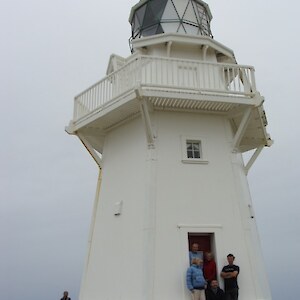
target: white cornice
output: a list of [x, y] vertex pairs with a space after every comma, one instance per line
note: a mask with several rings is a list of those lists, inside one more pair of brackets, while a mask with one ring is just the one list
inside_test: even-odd
[[206, 45], [211, 48], [215, 50], [219, 53], [221, 53], [233, 60], [233, 63], [236, 63], [233, 50], [227, 47], [208, 36], [200, 36], [183, 34], [173, 33], [164, 33], [132, 40], [133, 49], [141, 48], [154, 45], [167, 43], [171, 41], [174, 43], [182, 44], [199, 45], [199, 46]]

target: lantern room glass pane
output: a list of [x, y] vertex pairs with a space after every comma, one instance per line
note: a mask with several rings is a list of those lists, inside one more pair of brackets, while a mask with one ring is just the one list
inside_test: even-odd
[[157, 32], [159, 25], [160, 24], [156, 24], [156, 25], [150, 27], [142, 31], [141, 34], [143, 36], [148, 36], [155, 35]]
[[156, 34], [160, 34], [165, 32], [164, 31], [161, 25], [162, 24], [159, 24], [157, 29]]
[[188, 35], [189, 34], [193, 35], [197, 35], [199, 34], [199, 30], [198, 26], [194, 26], [189, 24], [184, 24], [184, 27]]
[[143, 18], [142, 29], [143, 29], [155, 24], [158, 22], [155, 17], [155, 15], [152, 10], [150, 5], [148, 3], [147, 7], [144, 19]]
[[140, 27], [140, 23], [138, 18], [137, 15], [136, 15], [134, 19], [133, 30], [135, 33]]
[[136, 13], [135, 13], [139, 20], [139, 23], [142, 24], [143, 22], [144, 17], [145, 15], [147, 4], [144, 5], [137, 10]]
[[177, 32], [178, 28], [180, 24], [179, 22], [173, 22], [171, 23], [161, 23], [161, 25], [165, 33], [168, 33]]
[[150, 5], [151, 9], [155, 16], [155, 19], [158, 21], [160, 21], [166, 5], [168, 0], [153, 0], [147, 5]]
[[182, 18], [183, 15], [190, 0], [172, 0], [177, 11], [180, 18]]
[[175, 33], [197, 35], [204, 35], [211, 36], [210, 25], [210, 19], [205, 6], [203, 6], [195, 0], [148, 0], [147, 2], [137, 9], [134, 13], [131, 21], [132, 29], [132, 37], [133, 39], [141, 37], [163, 33]]
[[185, 34], [186, 33], [186, 29], [185, 31], [183, 24], [180, 26], [179, 27], [177, 31], [178, 33], [182, 33]]
[[171, 0], [169, 0], [165, 8], [164, 12], [162, 16], [162, 20], [179, 20], [179, 17], [173, 4]]
[[188, 6], [183, 16], [183, 19], [193, 23], [196, 24], [198, 24], [198, 20], [197, 20], [195, 12], [193, 7], [192, 2], [189, 2]]

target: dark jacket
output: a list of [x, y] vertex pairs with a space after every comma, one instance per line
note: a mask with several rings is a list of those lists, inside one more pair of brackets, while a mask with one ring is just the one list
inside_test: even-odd
[[223, 300], [225, 299], [225, 295], [223, 290], [220, 288], [217, 289], [217, 293], [215, 293], [210, 289], [212, 288], [208, 288], [206, 291], [206, 300]]

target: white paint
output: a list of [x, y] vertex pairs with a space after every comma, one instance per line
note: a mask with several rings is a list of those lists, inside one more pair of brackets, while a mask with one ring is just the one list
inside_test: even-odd
[[[267, 282], [260, 255], [259, 244], [255, 226], [255, 219], [251, 218], [248, 207], [251, 202], [241, 154], [232, 152], [233, 134], [228, 138], [227, 132], [231, 132], [230, 125], [226, 117], [191, 113], [167, 112], [155, 112], [151, 114], [152, 124], [157, 133], [154, 150], [148, 149], [141, 118], [137, 118], [106, 134], [103, 156], [103, 178], [88, 268], [84, 276], [81, 296], [81, 300], [107, 299], [189, 299], [189, 293], [185, 287], [185, 273], [188, 263], [187, 232], [215, 233], [215, 238], [218, 272], [224, 264], [226, 255], [230, 252], [234, 253], [241, 268], [239, 279], [241, 299], [270, 299]], [[208, 164], [182, 164], [182, 136], [203, 137], [204, 154], [208, 160]], [[115, 217], [115, 203], [123, 200], [123, 210], [121, 215]]]
[[[86, 114], [84, 122], [74, 119], [74, 126], [80, 135], [85, 135], [94, 147], [102, 150], [103, 179], [94, 218], [92, 239], [81, 289], [80, 300], [169, 300], [189, 300], [190, 296], [185, 284], [185, 273], [188, 266], [188, 233], [209, 233], [214, 235], [212, 246], [215, 251], [218, 273], [226, 263], [226, 254], [234, 253], [241, 272], [238, 279], [240, 287], [240, 300], [271, 300], [270, 292], [264, 268], [247, 179], [240, 144], [251, 126], [251, 110], [258, 114], [259, 126], [262, 122], [256, 103], [259, 95], [250, 90], [249, 80], [242, 81], [250, 93], [241, 99], [228, 94], [216, 95], [213, 88], [209, 95], [201, 95], [195, 94], [195, 101], [204, 105], [199, 110], [192, 105], [185, 109], [187, 98], [167, 85], [151, 90], [155, 82], [164, 80], [161, 73], [155, 77], [155, 81], [146, 81], [143, 76], [151, 79], [153, 71], [159, 73], [163, 65], [154, 62], [160, 57], [175, 64], [181, 64], [183, 59], [187, 59], [206, 63], [197, 65], [197, 73], [204, 74], [207, 61], [213, 65], [210, 81], [221, 82], [222, 89], [226, 89], [223, 72], [219, 72], [221, 64], [216, 55], [231, 52], [216, 42], [196, 37], [167, 36], [169, 44], [162, 43], [161, 35], [136, 41], [134, 59], [142, 52], [146, 62], [153, 62], [141, 75], [136, 63], [128, 57], [130, 68], [122, 73], [123, 67], [114, 64], [114, 73], [101, 82], [113, 90], [122, 87], [123, 91], [118, 97], [102, 99], [89, 113], [84, 104], [83, 109]], [[185, 158], [184, 142], [191, 137], [202, 142], [203, 159], [197, 161]], [[247, 143], [243, 149], [252, 149], [266, 144], [265, 138], [254, 139], [257, 130], [265, 134], [265, 129], [258, 126], [252, 140], [247, 136]], [[220, 113], [217, 108], [205, 110], [215, 101], [235, 104], [231, 111]], [[86, 103], [94, 105], [99, 92], [90, 88], [85, 94]], [[195, 77], [185, 77], [181, 84], [185, 88], [194, 87]], [[227, 76], [246, 76], [243, 71], [230, 74], [233, 67], [227, 66]], [[142, 86], [136, 86], [140, 79], [148, 84], [146, 97]], [[164, 104], [172, 101], [182, 103], [173, 109]], [[133, 96], [124, 93], [125, 86]], [[161, 99], [163, 104], [157, 104], [155, 99]], [[118, 78], [120, 84], [115, 84], [114, 78]], [[201, 83], [202, 78], [198, 78], [196, 84]], [[117, 95], [114, 90], [110, 91], [111, 95]], [[135, 109], [141, 110], [138, 115]]]

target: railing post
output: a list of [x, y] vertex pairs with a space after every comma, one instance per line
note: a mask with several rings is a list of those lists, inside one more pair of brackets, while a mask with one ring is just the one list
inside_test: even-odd
[[250, 68], [251, 80], [252, 88], [252, 92], [255, 93], [256, 93], [256, 85], [255, 76], [254, 72], [255, 74], [255, 70], [254, 68]]
[[78, 116], [77, 113], [78, 115], [78, 105], [75, 97], [74, 100], [74, 109], [73, 116], [73, 120], [76, 121]]

